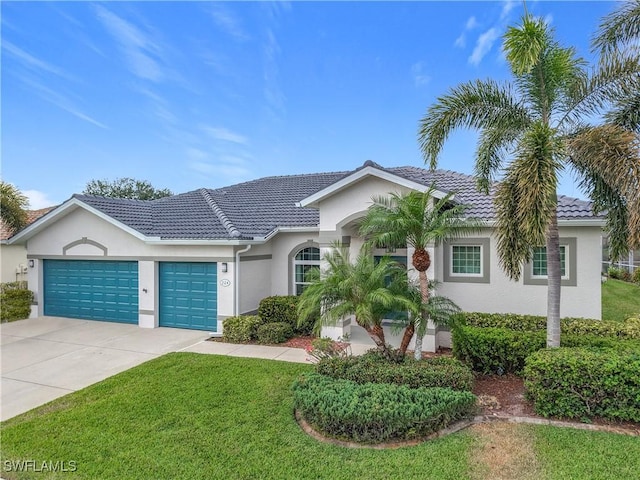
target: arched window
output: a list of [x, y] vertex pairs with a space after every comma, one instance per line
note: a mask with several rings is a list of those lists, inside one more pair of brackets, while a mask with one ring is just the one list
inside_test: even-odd
[[316, 247], [306, 247], [297, 252], [293, 260], [293, 272], [294, 276], [293, 281], [293, 290], [296, 295], [300, 295], [309, 283], [309, 273], [314, 269], [320, 269], [320, 250]]

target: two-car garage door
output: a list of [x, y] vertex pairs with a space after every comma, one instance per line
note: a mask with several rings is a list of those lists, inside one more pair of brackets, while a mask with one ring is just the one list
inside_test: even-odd
[[[69, 260], [44, 260], [44, 315], [137, 324], [138, 320], [138, 263], [133, 261]], [[217, 300], [216, 263], [160, 262], [159, 267], [159, 322], [161, 326], [215, 331], [217, 323]]]

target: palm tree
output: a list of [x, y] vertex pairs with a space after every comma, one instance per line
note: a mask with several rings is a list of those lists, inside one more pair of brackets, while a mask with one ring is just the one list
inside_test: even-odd
[[[425, 192], [413, 191], [405, 194], [391, 193], [388, 197], [380, 196], [373, 198], [373, 203], [360, 225], [360, 234], [369, 238], [369, 242], [380, 247], [400, 247], [413, 246], [412, 265], [418, 272], [422, 305], [429, 305], [429, 284], [426, 272], [432, 263], [427, 247], [431, 244], [437, 244], [444, 240], [458, 238], [478, 230], [480, 222], [464, 218], [467, 206], [453, 203], [451, 193], [439, 199], [434, 200], [435, 188], [431, 187]], [[423, 334], [416, 337], [416, 354], [421, 356], [422, 340], [426, 328], [427, 314], [418, 317], [418, 330]], [[409, 322], [402, 339], [400, 349], [404, 354], [416, 328], [415, 322]]]
[[[638, 58], [614, 59], [592, 74], [588, 73], [585, 62], [576, 56], [574, 49], [561, 47], [554, 39], [552, 29], [541, 20], [526, 15], [519, 26], [509, 28], [504, 37], [504, 48], [514, 81], [501, 84], [491, 80], [469, 82], [457, 86], [430, 106], [420, 123], [419, 143], [426, 162], [433, 168], [449, 134], [458, 127], [480, 130], [475, 169], [478, 187], [486, 193], [495, 186], [497, 245], [501, 265], [510, 278], [519, 280], [523, 262], [531, 260], [534, 247], [546, 244], [548, 281], [547, 322], [547, 346], [556, 347], [560, 345], [560, 255], [557, 213], [557, 187], [559, 174], [566, 168], [573, 170], [598, 210], [608, 210], [607, 219], [613, 244], [629, 247], [640, 244], [640, 167], [637, 138], [626, 129], [610, 124], [600, 127], [589, 126], [584, 119], [593, 117], [618, 92], [630, 92], [639, 82]], [[504, 175], [497, 187], [492, 182], [500, 172]]]
[[27, 214], [26, 210], [29, 203], [27, 197], [23, 194], [13, 185], [4, 181], [0, 181], [0, 217], [5, 225], [15, 233], [26, 226], [27, 222]]
[[332, 325], [345, 316], [354, 315], [356, 323], [365, 329], [380, 350], [387, 352], [387, 347], [382, 323], [385, 313], [394, 309], [409, 310], [415, 308], [407, 293], [406, 271], [399, 264], [384, 256], [379, 262], [375, 261], [368, 246], [364, 246], [352, 264], [348, 249], [336, 244], [331, 251], [325, 255], [324, 259], [328, 266], [327, 271], [312, 273], [312, 283], [305, 288], [298, 302], [299, 322], [303, 323], [321, 313], [319, 317], [323, 325]]
[[409, 282], [409, 296], [415, 304], [414, 308], [410, 311], [409, 320], [414, 322], [417, 336], [416, 347], [414, 353], [414, 357], [417, 361], [422, 358], [422, 353], [418, 346], [418, 339], [422, 339], [426, 332], [428, 318], [437, 325], [442, 326], [450, 326], [453, 315], [458, 314], [461, 310], [450, 298], [434, 294], [438, 283], [434, 280], [430, 280], [428, 284], [429, 295], [426, 303], [423, 303], [422, 292], [420, 285], [415, 285]]

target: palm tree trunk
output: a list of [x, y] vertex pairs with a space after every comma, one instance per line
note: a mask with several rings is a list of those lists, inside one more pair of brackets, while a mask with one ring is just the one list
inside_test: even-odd
[[365, 329], [371, 338], [377, 346], [380, 351], [385, 351], [387, 347], [386, 344], [384, 331], [381, 325], [375, 325], [371, 327], [366, 326], [362, 325]]
[[547, 310], [547, 347], [556, 348], [560, 346], [560, 310], [561, 288], [561, 270], [560, 255], [559, 236], [557, 220], [557, 209], [555, 209], [548, 231], [546, 244], [547, 252], [547, 267], [548, 287]]
[[[429, 295], [428, 280], [426, 271], [419, 271], [419, 283], [422, 303], [425, 305], [429, 302]], [[422, 346], [425, 330], [428, 325], [419, 325], [417, 332], [414, 353], [414, 358], [419, 361], [422, 357]], [[428, 322], [428, 317], [425, 311], [423, 311], [420, 319], [418, 320], [422, 323]]]
[[405, 329], [399, 350], [400, 350], [401, 354], [405, 354], [409, 344], [415, 332], [415, 323], [412, 319]]

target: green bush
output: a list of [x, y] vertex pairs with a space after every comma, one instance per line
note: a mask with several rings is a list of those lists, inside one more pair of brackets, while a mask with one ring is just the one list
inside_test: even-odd
[[[467, 326], [458, 323], [452, 330], [453, 353], [456, 358], [470, 366], [474, 371], [499, 374], [512, 373], [520, 374], [525, 364], [525, 359], [531, 354], [546, 347], [546, 330], [515, 330], [507, 328]], [[624, 322], [596, 322], [608, 325], [600, 326], [577, 320], [573, 327], [562, 328], [561, 345], [567, 347], [593, 347], [622, 349], [639, 347], [640, 320], [630, 319]]]
[[616, 349], [573, 348], [541, 350], [528, 357], [524, 371], [526, 397], [533, 402], [536, 413], [541, 415], [574, 418], [585, 420], [600, 417], [611, 420], [633, 421], [640, 422], [640, 348]]
[[299, 297], [295, 296], [270, 296], [261, 300], [258, 310], [258, 314], [266, 323], [285, 322], [291, 325], [295, 333], [303, 335], [310, 335], [313, 331], [315, 324], [315, 319], [298, 326], [298, 319], [297, 308]]
[[640, 267], [636, 267], [633, 273], [632, 277], [632, 281], [635, 283], [640, 284]]
[[445, 427], [455, 421], [472, 415], [475, 409], [476, 397], [471, 393], [442, 388], [412, 388], [397, 385], [368, 383], [360, 384], [346, 380], [332, 378], [315, 373], [310, 373], [299, 378], [293, 385], [294, 405], [305, 420], [318, 430], [332, 437], [366, 443], [378, 443], [387, 441], [420, 438]]
[[417, 361], [410, 357], [405, 356], [400, 363], [389, 361], [380, 353], [374, 350], [358, 357], [327, 358], [320, 361], [316, 366], [317, 373], [335, 378], [349, 380], [360, 384], [369, 383], [381, 383], [403, 385], [411, 388], [428, 387], [446, 387], [454, 390], [471, 391], [473, 386], [473, 374], [470, 368], [453, 358], [444, 357], [421, 360]]
[[249, 315], [247, 316], [240, 316], [230, 317], [224, 320], [223, 327], [223, 337], [224, 341], [232, 343], [246, 343], [255, 340], [256, 338], [258, 327], [264, 323], [260, 317], [255, 315]]
[[264, 324], [258, 327], [256, 335], [257, 341], [262, 344], [278, 344], [286, 341], [294, 336], [294, 331], [290, 324], [285, 322], [273, 322]]
[[26, 288], [26, 282], [12, 282], [8, 283], [0, 284], [0, 321], [11, 321], [25, 319], [30, 316], [31, 306], [33, 299], [33, 293]]

